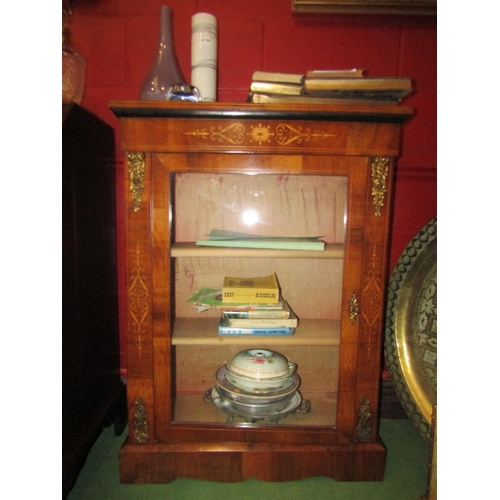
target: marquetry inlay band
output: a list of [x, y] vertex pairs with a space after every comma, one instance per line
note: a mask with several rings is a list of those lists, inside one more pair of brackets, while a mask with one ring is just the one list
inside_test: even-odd
[[360, 409], [358, 414], [356, 432], [356, 441], [361, 442], [369, 442], [371, 438], [371, 429], [373, 416], [370, 409], [370, 401], [365, 395], [361, 400], [360, 404]]
[[387, 191], [386, 186], [386, 181], [389, 169], [389, 157], [373, 157], [371, 163], [372, 194], [373, 200], [373, 204], [375, 208], [375, 216], [381, 216], [381, 208], [384, 204], [385, 196]]
[[135, 212], [139, 211], [142, 200], [142, 196], [144, 189], [144, 184], [143, 184], [145, 173], [145, 157], [144, 153], [127, 153], [127, 157], [128, 169], [130, 177], [130, 189], [132, 193], [132, 197], [134, 204], [134, 210]]
[[131, 270], [131, 284], [129, 288], [129, 311], [131, 318], [131, 328], [135, 337], [135, 341], [139, 358], [142, 358], [142, 349], [144, 345], [146, 330], [147, 320], [149, 309], [148, 303], [149, 291], [146, 282], [146, 277], [143, 266], [140, 252], [139, 243], [137, 243], [135, 263]]
[[201, 140], [208, 140], [236, 145], [242, 145], [248, 141], [252, 144], [256, 143], [260, 146], [275, 143], [281, 146], [287, 146], [293, 143], [299, 144], [313, 140], [317, 141], [336, 136], [319, 130], [313, 130], [299, 126], [293, 126], [283, 123], [278, 124], [274, 128], [270, 125], [264, 125], [260, 123], [256, 126], [247, 127], [239, 122], [228, 126], [210, 127], [210, 129], [196, 129], [185, 134]]
[[361, 298], [362, 308], [361, 315], [362, 319], [364, 340], [366, 345], [367, 353], [370, 357], [376, 339], [378, 334], [378, 325], [382, 312], [381, 304], [382, 300], [381, 277], [380, 264], [376, 251], [376, 246], [374, 245], [365, 278]]
[[134, 434], [135, 440], [139, 443], [146, 443], [149, 437], [148, 420], [148, 415], [145, 407], [145, 403], [142, 397], [138, 397], [135, 402], [134, 425]]

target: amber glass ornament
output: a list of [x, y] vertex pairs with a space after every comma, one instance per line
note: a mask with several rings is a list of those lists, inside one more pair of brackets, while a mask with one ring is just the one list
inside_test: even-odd
[[85, 85], [86, 61], [84, 57], [73, 50], [70, 37], [69, 21], [71, 12], [68, 2], [63, 2], [62, 19], [63, 19], [62, 28], [62, 103], [65, 104], [75, 103], [80, 104], [83, 97]]

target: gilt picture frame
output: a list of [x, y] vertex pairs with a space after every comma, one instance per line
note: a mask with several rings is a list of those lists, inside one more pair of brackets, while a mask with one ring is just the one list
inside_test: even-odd
[[292, 0], [292, 12], [301, 13], [325, 13], [348, 14], [400, 14], [437, 16], [437, 0]]

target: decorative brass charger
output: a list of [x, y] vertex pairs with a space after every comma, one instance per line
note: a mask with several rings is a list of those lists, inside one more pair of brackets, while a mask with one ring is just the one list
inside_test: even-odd
[[431, 440], [432, 409], [437, 402], [437, 217], [429, 222], [413, 239], [401, 255], [390, 279], [388, 289], [384, 351], [387, 365], [397, 394], [409, 418], [427, 442]]

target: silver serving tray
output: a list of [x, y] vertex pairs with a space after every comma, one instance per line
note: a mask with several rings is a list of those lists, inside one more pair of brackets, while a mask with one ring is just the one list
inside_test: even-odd
[[387, 365], [395, 388], [403, 407], [409, 418], [424, 438], [430, 443], [433, 407], [437, 402], [437, 218], [434, 218], [415, 236], [401, 255], [389, 281], [388, 292], [384, 351]]
[[232, 423], [235, 417], [242, 417], [246, 423], [254, 423], [260, 420], [265, 420], [273, 423], [277, 423], [282, 419], [296, 412], [301, 413], [309, 413], [310, 409], [310, 404], [309, 400], [303, 400], [299, 392], [296, 390], [291, 399], [281, 402], [277, 402], [269, 404], [246, 404], [234, 401], [224, 397], [219, 393], [216, 387], [205, 392], [204, 399], [205, 402], [212, 402], [220, 409], [228, 414], [227, 423]]

